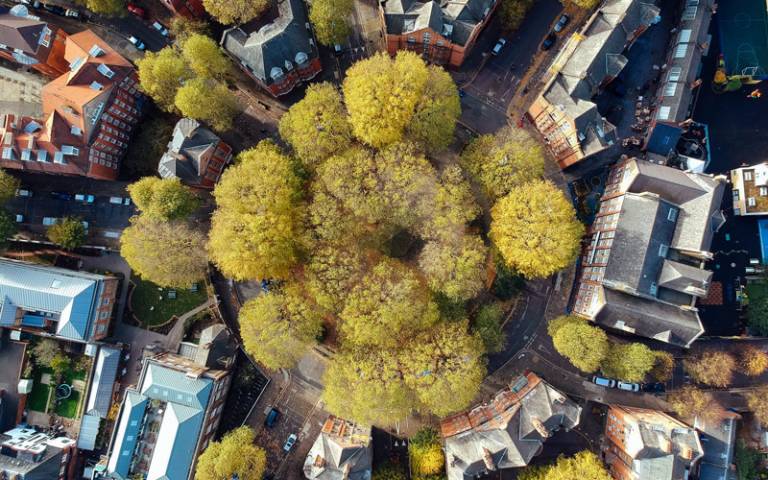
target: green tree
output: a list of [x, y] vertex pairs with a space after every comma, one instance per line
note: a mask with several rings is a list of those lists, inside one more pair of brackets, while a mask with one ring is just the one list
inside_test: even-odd
[[349, 23], [349, 19], [354, 10], [354, 4], [353, 0], [314, 0], [311, 4], [309, 12], [309, 19], [312, 24], [318, 42], [327, 46], [332, 46], [335, 44], [343, 44], [347, 37], [352, 33], [352, 29]]
[[572, 480], [576, 479], [591, 480], [611, 480], [612, 478], [599, 458], [593, 453], [589, 451], [582, 451], [571, 457], [560, 456], [554, 464], [542, 467], [528, 467], [522, 470], [518, 478], [521, 480]]
[[92, 12], [104, 16], [120, 16], [124, 14], [125, 10], [125, 0], [76, 0], [77, 3], [83, 6]]
[[597, 370], [608, 355], [610, 346], [606, 333], [600, 328], [589, 324], [586, 320], [572, 316], [561, 316], [551, 321], [548, 326], [548, 333], [552, 338], [555, 349], [581, 371], [589, 373]]
[[146, 52], [143, 58], [137, 60], [139, 81], [141, 89], [149, 95], [159, 107], [168, 112], [176, 111], [175, 102], [177, 93], [182, 84], [192, 77], [192, 73], [184, 59], [174, 47], [167, 47], [157, 52]]
[[757, 420], [764, 426], [768, 426], [768, 385], [762, 385], [744, 394], [747, 401], [748, 408], [754, 415]]
[[753, 449], [748, 447], [743, 439], [738, 439], [734, 453], [734, 462], [736, 466], [736, 472], [738, 480], [755, 480], [761, 478], [761, 466], [764, 456], [759, 450]]
[[20, 187], [20, 181], [5, 170], [0, 168], [0, 205], [4, 204], [15, 196], [16, 192]]
[[466, 147], [461, 157], [461, 163], [483, 189], [485, 193], [491, 200], [506, 195], [513, 189], [533, 180], [538, 180], [542, 178], [544, 171], [544, 153], [540, 143], [525, 130], [511, 127], [505, 127], [493, 135], [483, 135], [476, 138]]
[[504, 313], [500, 303], [489, 303], [481, 306], [474, 320], [473, 329], [476, 334], [482, 339], [486, 352], [491, 353], [501, 352], [504, 348], [506, 343], [506, 336], [502, 328], [503, 316]]
[[204, 7], [208, 13], [221, 23], [227, 25], [245, 23], [259, 15], [266, 10], [269, 5], [269, 0], [203, 0]]
[[400, 356], [400, 363], [406, 385], [413, 389], [421, 404], [434, 414], [441, 417], [467, 408], [476, 396], [486, 372], [482, 356], [483, 352], [482, 342], [479, 338], [467, 333], [467, 321], [440, 325], [414, 338]]
[[209, 236], [208, 249], [211, 259], [228, 277], [240, 280], [269, 278], [286, 279], [290, 270], [299, 259], [297, 240], [301, 232], [301, 217], [299, 208], [301, 183], [289, 158], [282, 154], [276, 146], [267, 142], [262, 142], [256, 147], [240, 154], [237, 163], [225, 171], [214, 191], [217, 207], [212, 217], [212, 224]]
[[667, 400], [671, 408], [677, 415], [685, 417], [690, 416], [697, 416], [710, 419], [717, 417], [721, 409], [710, 392], [701, 390], [691, 385], [686, 385], [681, 388], [668, 393]]
[[13, 237], [17, 231], [17, 224], [13, 216], [4, 209], [0, 208], [0, 252], [4, 251], [7, 247], [9, 242], [9, 238]]
[[442, 67], [431, 65], [428, 69], [428, 80], [416, 106], [414, 114], [406, 129], [406, 135], [408, 139], [421, 145], [429, 152], [436, 153], [446, 148], [453, 141], [456, 122], [461, 114], [460, 99], [458, 95], [458, 90], [452, 78]]
[[400, 465], [388, 462], [375, 469], [372, 474], [372, 480], [408, 480], [404, 469]]
[[165, 221], [188, 218], [199, 206], [200, 201], [190, 188], [182, 184], [178, 178], [168, 178], [162, 179], [155, 177], [145, 177], [128, 186], [127, 189], [133, 201], [141, 212], [142, 216], [152, 220]]
[[150, 107], [144, 120], [132, 134], [126, 155], [126, 161], [121, 163], [121, 167], [130, 178], [135, 178], [153, 175], [157, 175], [157, 171], [159, 160], [166, 151], [173, 132], [175, 121], [170, 115], [162, 113], [156, 108]]
[[731, 383], [733, 373], [737, 366], [737, 362], [733, 355], [725, 351], [712, 350], [708, 350], [690, 356], [682, 361], [685, 369], [695, 381], [703, 384], [720, 387], [724, 387]]
[[286, 114], [280, 119], [279, 128], [281, 137], [289, 143], [298, 157], [309, 167], [314, 167], [329, 157], [342, 152], [350, 146], [351, 140], [351, 127], [347, 119], [345, 108], [338, 90], [331, 83], [322, 83], [309, 85], [303, 99], [292, 106]]
[[70, 359], [62, 353], [57, 353], [51, 360], [49, 367], [53, 370], [53, 372], [56, 377], [61, 377], [70, 367]]
[[341, 323], [339, 327], [345, 342], [360, 346], [396, 347], [409, 338], [414, 333], [434, 325], [438, 320], [437, 306], [431, 298], [427, 288], [407, 266], [394, 260], [384, 260], [372, 268], [348, 294], [344, 307], [339, 316]]
[[181, 50], [183, 57], [192, 71], [199, 77], [214, 78], [222, 80], [231, 74], [231, 61], [224, 55], [215, 41], [209, 37], [202, 34], [194, 33], [184, 40]]
[[642, 343], [627, 343], [625, 344], [613, 344], [610, 348], [600, 367], [602, 371], [606, 376], [613, 377], [630, 382], [641, 382], [652, 369], [657, 359], [655, 352]]
[[205, 248], [205, 236], [197, 230], [191, 228], [185, 222], [163, 222], [142, 216], [132, 219], [131, 225], [123, 231], [120, 240], [120, 254], [137, 274], [142, 278], [163, 287], [188, 288], [205, 276], [208, 264]]
[[488, 252], [481, 238], [473, 235], [464, 235], [456, 244], [437, 241], [428, 242], [423, 248], [419, 257], [419, 266], [426, 277], [429, 285], [432, 290], [441, 292], [453, 300], [468, 300], [475, 297], [482, 290], [486, 277], [485, 264]]
[[584, 10], [592, 10], [599, 2], [599, 0], [567, 0], [568, 2]]
[[535, 0], [503, 0], [499, 8], [500, 10], [499, 14], [507, 31], [516, 31], [522, 23], [528, 11], [533, 4]]
[[72, 217], [66, 217], [58, 221], [47, 229], [47, 236], [49, 240], [67, 250], [73, 250], [81, 246], [85, 241], [87, 233], [85, 227], [80, 219]]
[[176, 93], [174, 103], [183, 116], [204, 121], [217, 131], [225, 131], [231, 128], [233, 120], [238, 113], [237, 100], [224, 83], [205, 78], [194, 78], [186, 82]]
[[54, 359], [60, 352], [59, 344], [55, 340], [46, 338], [41, 338], [33, 345], [31, 352], [35, 362], [38, 366], [50, 367]]
[[258, 361], [271, 369], [292, 368], [316, 341], [322, 330], [322, 320], [319, 310], [302, 293], [298, 286], [292, 285], [265, 295], [260, 295], [246, 302], [240, 311], [238, 319], [241, 329], [241, 334], [246, 351]]
[[411, 464], [411, 470], [415, 479], [419, 479], [431, 476], [440, 475], [444, 469], [445, 457], [437, 431], [428, 426], [420, 430], [409, 439], [408, 451]]
[[528, 278], [541, 278], [546, 277], [571, 264], [577, 257], [585, 227], [576, 219], [574, 208], [561, 191], [552, 184], [544, 181], [534, 181], [525, 185], [513, 188], [510, 193], [498, 200], [491, 211], [492, 218], [490, 235], [508, 265]]
[[740, 349], [740, 364], [743, 370], [747, 375], [754, 376], [758, 376], [765, 372], [768, 367], [768, 353], [752, 344]]
[[229, 432], [219, 441], [212, 441], [200, 455], [196, 464], [195, 480], [228, 480], [235, 477], [241, 480], [260, 480], [266, 468], [266, 455], [265, 450], [255, 444], [255, 434], [250, 427], [243, 426]]

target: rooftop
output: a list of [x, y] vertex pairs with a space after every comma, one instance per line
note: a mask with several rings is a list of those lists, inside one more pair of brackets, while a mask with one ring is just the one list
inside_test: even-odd
[[460, 45], [466, 45], [475, 29], [489, 14], [494, 4], [494, 0], [435, 0], [427, 1], [405, 0], [387, 0], [382, 3], [387, 33], [397, 35], [420, 31], [428, 28], [454, 43]]
[[304, 473], [306, 478], [321, 480], [370, 480], [372, 464], [371, 427], [363, 427], [355, 423], [333, 416], [329, 416], [308, 454], [304, 464]]

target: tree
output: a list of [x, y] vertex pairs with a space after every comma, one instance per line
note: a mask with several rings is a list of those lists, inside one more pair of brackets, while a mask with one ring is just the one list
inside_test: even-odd
[[187, 65], [183, 56], [179, 55], [178, 51], [172, 47], [167, 47], [157, 52], [146, 52], [143, 58], [136, 61], [141, 89], [149, 95], [159, 107], [168, 112], [175, 112], [175, 99], [180, 86], [192, 77], [192, 73]]
[[506, 343], [506, 336], [502, 328], [503, 315], [504, 313], [500, 304], [496, 301], [495, 303], [485, 304], [481, 306], [475, 318], [473, 328], [474, 332], [481, 338], [487, 353], [495, 353], [503, 350]]
[[738, 438], [734, 454], [734, 463], [736, 467], [737, 480], [755, 480], [761, 478], [761, 465], [763, 461], [763, 454], [758, 450], [748, 447], [744, 440]]
[[521, 25], [528, 11], [535, 1], [532, 0], [503, 0], [499, 8], [501, 17], [506, 30], [514, 31]]
[[486, 372], [482, 356], [483, 352], [482, 343], [478, 337], [467, 334], [467, 321], [448, 324], [442, 324], [414, 338], [402, 352], [399, 359], [406, 385], [413, 390], [421, 404], [434, 414], [441, 417], [467, 408], [476, 396]]
[[49, 365], [53, 372], [56, 377], [59, 377], [65, 373], [69, 369], [70, 365], [70, 359], [60, 352], [55, 354], [51, 361]]
[[664, 351], [656, 351], [654, 352], [656, 359], [655, 363], [650, 373], [658, 382], [666, 382], [672, 378], [675, 363], [672, 354]]
[[5, 170], [0, 168], [0, 205], [4, 204], [15, 196], [17, 191], [20, 187], [20, 181]]
[[104, 16], [120, 16], [124, 14], [125, 10], [125, 0], [76, 0], [78, 3], [94, 13]]
[[11, 214], [0, 207], [0, 252], [4, 251], [7, 247], [9, 242], [8, 239], [14, 236], [17, 231], [17, 224]]
[[741, 366], [746, 374], [752, 376], [758, 376], [765, 372], [768, 367], [768, 353], [757, 347], [750, 345], [740, 350], [740, 354]]
[[157, 175], [157, 171], [159, 160], [166, 151], [173, 132], [175, 121], [170, 115], [162, 113], [156, 108], [149, 107], [150, 110], [143, 121], [134, 132], [129, 143], [125, 161], [121, 163], [121, 167], [130, 178], [134, 178], [153, 175]]
[[522, 186], [513, 188], [510, 193], [498, 200], [491, 211], [492, 218], [490, 236], [498, 248], [507, 264], [528, 278], [542, 278], [550, 275], [572, 263], [578, 255], [581, 239], [584, 233], [584, 226], [576, 220], [574, 207], [552, 183], [537, 180]]
[[442, 450], [442, 446], [437, 432], [430, 427], [424, 427], [415, 434], [409, 439], [408, 450], [411, 466], [411, 470], [415, 479], [441, 474], [444, 468], [445, 456]]
[[158, 221], [166, 221], [186, 218], [194, 212], [200, 205], [200, 201], [190, 188], [182, 184], [178, 178], [168, 178], [162, 179], [155, 177], [145, 177], [128, 186], [127, 189], [133, 201], [141, 212], [142, 217]]
[[394, 260], [387, 259], [380, 262], [367, 273], [359, 284], [355, 285], [348, 295], [343, 309], [339, 314], [341, 332], [346, 342], [360, 346], [370, 346], [397, 347], [414, 333], [434, 325], [438, 320], [438, 310], [427, 289], [413, 272], [405, 265]]
[[269, 0], [203, 0], [204, 7], [208, 13], [221, 23], [227, 25], [245, 23], [259, 15], [266, 10], [269, 4]]
[[405, 386], [397, 362], [397, 358], [391, 352], [376, 348], [364, 351], [347, 349], [334, 356], [327, 368], [323, 378], [324, 389], [322, 397], [328, 411], [341, 417], [351, 419], [363, 424], [383, 426], [390, 426], [403, 419], [415, 409], [418, 404], [412, 391]]
[[404, 470], [400, 465], [388, 462], [375, 469], [372, 474], [372, 480], [408, 480]]
[[710, 392], [701, 390], [691, 385], [686, 385], [681, 388], [668, 393], [667, 400], [673, 410], [677, 415], [684, 416], [698, 416], [704, 418], [711, 419], [717, 417], [721, 409]]
[[195, 480], [228, 480], [235, 477], [241, 480], [260, 480], [266, 468], [266, 454], [264, 449], [254, 444], [255, 434], [250, 427], [243, 426], [229, 432], [219, 441], [212, 441], [200, 455], [197, 462]]
[[214, 130], [225, 131], [231, 128], [233, 120], [238, 112], [237, 100], [229, 90], [226, 85], [215, 80], [203, 78], [195, 78], [187, 81], [176, 93], [174, 103], [183, 116], [207, 122]]
[[210, 36], [211, 33], [208, 22], [202, 20], [175, 15], [170, 21], [169, 29], [171, 34], [176, 40], [177, 42], [182, 43], [191, 36], [195, 34]]
[[747, 315], [748, 313], [748, 326], [758, 335], [768, 335], [768, 289], [762, 288], [751, 288], [747, 290], [749, 291]]
[[50, 367], [54, 359], [60, 352], [59, 344], [54, 340], [46, 338], [41, 338], [33, 345], [31, 352], [36, 365]]
[[440, 172], [439, 183], [435, 190], [434, 196], [430, 200], [431, 208], [427, 210], [416, 226], [417, 233], [425, 240], [455, 241], [464, 235], [465, 225], [475, 219], [480, 212], [480, 208], [475, 200], [469, 184], [464, 177], [462, 170], [458, 165], [449, 165]]
[[47, 236], [49, 240], [67, 250], [73, 250], [81, 246], [85, 241], [87, 232], [85, 227], [80, 219], [72, 217], [66, 217], [58, 221], [47, 229]]
[[581, 371], [589, 373], [597, 370], [608, 355], [610, 345], [606, 334], [601, 328], [588, 324], [586, 320], [572, 316], [562, 316], [552, 320], [548, 326], [548, 332], [552, 339], [555, 349]]
[[309, 167], [315, 167], [321, 162], [333, 155], [342, 152], [348, 148], [351, 142], [351, 127], [347, 119], [345, 108], [338, 90], [331, 83], [322, 83], [309, 85], [303, 99], [294, 105], [280, 118], [279, 129], [281, 137], [289, 143], [298, 157]]
[[510, 127], [505, 127], [493, 135], [482, 135], [473, 140], [466, 148], [461, 156], [461, 163], [483, 189], [486, 195], [491, 199], [496, 199], [509, 193], [513, 188], [521, 186], [532, 180], [539, 180], [544, 174], [544, 155], [542, 146], [526, 130]]
[[429, 76], [412, 118], [406, 129], [406, 135], [408, 139], [421, 145], [429, 152], [436, 153], [446, 148], [453, 141], [456, 122], [461, 114], [460, 99], [458, 95], [458, 90], [452, 78], [442, 67], [432, 65], [428, 67]]
[[211, 260], [229, 277], [239, 280], [272, 278], [287, 279], [290, 270], [298, 260], [298, 247], [296, 241], [300, 234], [301, 216], [298, 207], [300, 199], [300, 181], [290, 160], [274, 144], [263, 142], [256, 147], [240, 154], [237, 164], [225, 171], [214, 191], [217, 207], [213, 215], [208, 245]]
[[566, 0], [570, 3], [584, 10], [592, 10], [599, 2], [599, 0]]
[[140, 277], [163, 287], [188, 288], [205, 276], [208, 264], [205, 246], [204, 234], [179, 221], [163, 222], [142, 215], [131, 220], [131, 225], [123, 231], [120, 240], [120, 254]]
[[468, 300], [475, 297], [482, 290], [486, 276], [485, 265], [487, 254], [487, 249], [480, 237], [472, 235], [465, 235], [455, 244], [446, 242], [434, 241], [428, 242], [423, 248], [419, 257], [419, 267], [425, 275], [430, 288], [435, 291], [440, 291], [453, 300]]
[[528, 467], [522, 470], [519, 476], [519, 480], [572, 480], [576, 479], [591, 480], [610, 480], [612, 478], [599, 458], [593, 453], [589, 451], [582, 451], [571, 457], [560, 456], [554, 464], [542, 467]]
[[768, 385], [763, 385], [744, 394], [749, 409], [754, 415], [757, 420], [764, 426], [768, 426]]
[[691, 356], [682, 362], [686, 370], [696, 382], [719, 387], [724, 387], [730, 384], [735, 369], [737, 365], [736, 359], [729, 353], [725, 351], [707, 350]]
[[231, 74], [231, 65], [230, 61], [221, 51], [217, 43], [212, 39], [205, 35], [197, 33], [192, 33], [182, 44], [181, 52], [189, 67], [197, 76], [207, 78], [213, 78], [222, 80]]
[[632, 382], [641, 382], [653, 367], [657, 359], [655, 352], [642, 343], [626, 343], [624, 344], [615, 344], [611, 346], [607, 354], [600, 367], [602, 371], [606, 376], [618, 378], [625, 381]]
[[318, 245], [311, 249], [312, 255], [307, 266], [307, 287], [318, 304], [324, 308], [335, 312], [342, 309], [348, 294], [359, 281], [368, 267], [368, 259], [359, 246], [350, 242], [350, 243]]
[[241, 333], [246, 351], [266, 367], [275, 370], [281, 368], [292, 368], [316, 341], [322, 330], [322, 319], [317, 307], [309, 302], [297, 285], [289, 285], [281, 290], [258, 296], [246, 302], [240, 311], [238, 319], [241, 329]]
[[311, 4], [309, 12], [309, 19], [313, 26], [316, 38], [319, 43], [328, 46], [332, 46], [336, 44], [343, 44], [346, 39], [352, 32], [349, 22], [349, 17], [354, 13], [354, 4], [353, 0], [314, 0]]

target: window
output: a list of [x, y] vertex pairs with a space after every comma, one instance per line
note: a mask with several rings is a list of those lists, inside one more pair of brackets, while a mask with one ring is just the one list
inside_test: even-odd
[[759, 188], [759, 192], [760, 196], [768, 196], [768, 187], [762, 186]]
[[70, 63], [70, 70], [74, 71], [75, 70], [81, 66], [84, 61], [84, 57], [78, 57]]
[[72, 127], [71, 125], [71, 132], [73, 135], [80, 136], [82, 133], [81, 129], [78, 127], [73, 125]]
[[62, 148], [62, 153], [65, 155], [78, 155], [79, 153], [79, 149], [75, 147], [67, 145], [63, 145]]
[[688, 48], [687, 44], [681, 44], [676, 47], [675, 51], [674, 58], [685, 58], [685, 57], [687, 53], [687, 48]]
[[673, 67], [669, 69], [668, 77], [668, 81], [671, 82], [676, 82], [680, 79], [682, 72], [682, 68], [680, 67]]
[[89, 55], [96, 57], [98, 57], [104, 54], [105, 52], [104, 50], [97, 45], [94, 44], [89, 51]]
[[100, 320], [104, 320], [108, 318], [109, 318], [109, 313], [111, 312], [106, 311], [102, 311], [99, 316]]
[[686, 43], [690, 42], [692, 31], [691, 29], [683, 29], [682, 31], [681, 29], [678, 39], [678, 43]]
[[667, 82], [664, 86], [663, 92], [663, 96], [667, 97], [671, 97], [675, 96], [678, 83], [676, 82]]
[[658, 289], [656, 282], [652, 282], [649, 289], [649, 293], [654, 296], [658, 295], [657, 294], [657, 287]]
[[2, 157], [3, 159], [12, 160], [14, 157], [13, 152], [13, 148], [11, 147], [5, 147], [3, 148]]
[[657, 116], [657, 119], [662, 120], [668, 120], [671, 112], [671, 107], [667, 106], [661, 106], [659, 109]]
[[675, 208], [670, 208], [668, 212], [667, 218], [668, 220], [673, 222], [676, 221], [678, 213], [678, 210]]
[[751, 197], [747, 198], [747, 205], [750, 207], [755, 207], [756, 203], [756, 201], [754, 197]]
[[91, 89], [99, 91], [103, 89], [103, 85], [98, 82], [94, 81], [90, 84], [90, 87]]
[[107, 78], [111, 79], [115, 74], [107, 65], [103, 64], [99, 64], [97, 68], [97, 72], [98, 71]]
[[745, 171], [744, 172], [744, 180], [747, 181], [751, 181], [753, 180], [753, 176], [752, 171], [748, 170], [747, 170]]
[[103, 301], [103, 305], [108, 305], [110, 304], [110, 300], [109, 298], [105, 298]]
[[667, 256], [669, 247], [665, 244], [660, 244], [659, 247], [658, 256], [666, 258]]

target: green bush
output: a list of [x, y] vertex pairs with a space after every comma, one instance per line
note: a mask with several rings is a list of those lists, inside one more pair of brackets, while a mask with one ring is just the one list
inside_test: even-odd
[[487, 353], [493, 353], [502, 351], [506, 343], [506, 337], [502, 329], [503, 313], [500, 303], [484, 304], [478, 312], [473, 325], [473, 331], [479, 335], [483, 342]]

